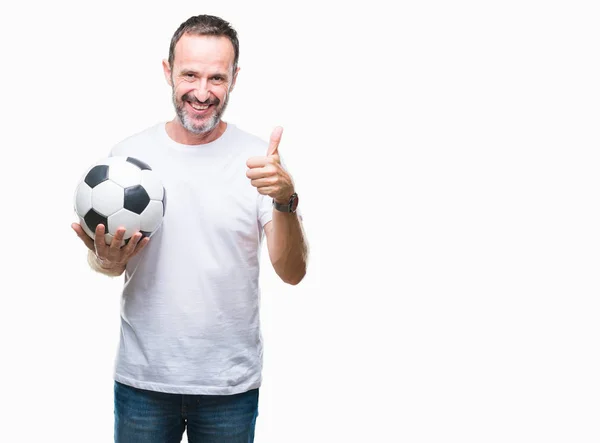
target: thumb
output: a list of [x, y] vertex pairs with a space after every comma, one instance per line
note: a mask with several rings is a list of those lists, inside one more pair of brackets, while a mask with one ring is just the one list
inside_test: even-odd
[[283, 130], [283, 128], [279, 126], [273, 130], [273, 131], [270, 138], [270, 141], [267, 153], [267, 156], [273, 155], [277, 155], [278, 153], [278, 149], [282, 134]]

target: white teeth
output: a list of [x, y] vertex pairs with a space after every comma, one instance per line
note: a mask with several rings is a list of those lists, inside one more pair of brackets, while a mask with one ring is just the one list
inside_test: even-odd
[[208, 105], [199, 105], [194, 103], [190, 103], [190, 104], [194, 109], [199, 110], [204, 110], [208, 108], [210, 106]]

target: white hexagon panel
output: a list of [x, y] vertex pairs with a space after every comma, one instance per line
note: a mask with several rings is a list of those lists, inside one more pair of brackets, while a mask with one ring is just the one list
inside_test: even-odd
[[140, 230], [146, 232], [151, 232], [156, 230], [160, 225], [163, 219], [163, 205], [161, 201], [151, 200], [146, 208], [140, 216], [141, 220], [140, 226]]
[[75, 199], [75, 209], [76, 213], [85, 215], [92, 207], [92, 188], [88, 184], [81, 180], [76, 190]]
[[140, 224], [141, 220], [139, 215], [130, 211], [126, 209], [123, 209], [108, 217], [108, 228], [109, 232], [114, 234], [120, 226], [126, 228], [124, 239], [130, 238], [135, 232], [140, 231]]
[[92, 190], [92, 206], [96, 212], [107, 217], [124, 208], [125, 191], [122, 187], [110, 180], [106, 180], [96, 186]]
[[141, 169], [134, 164], [127, 161], [123, 161], [121, 162], [116, 162], [109, 166], [108, 174], [108, 178], [124, 188], [130, 187], [135, 185], [139, 185], [141, 181]]

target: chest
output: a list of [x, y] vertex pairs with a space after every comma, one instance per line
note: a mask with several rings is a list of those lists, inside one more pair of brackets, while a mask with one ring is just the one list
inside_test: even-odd
[[164, 221], [183, 229], [200, 227], [207, 232], [216, 234], [226, 232], [248, 235], [255, 234], [258, 215], [257, 200], [259, 195], [246, 176], [246, 159], [239, 157], [213, 159], [199, 159], [185, 163], [169, 164], [161, 163], [154, 168], [162, 179], [167, 193], [167, 209]]

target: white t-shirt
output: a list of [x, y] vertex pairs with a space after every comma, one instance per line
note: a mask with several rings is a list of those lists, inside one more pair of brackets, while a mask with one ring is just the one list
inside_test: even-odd
[[259, 312], [260, 299], [259, 278], [259, 264], [264, 225], [272, 219], [272, 199], [258, 193], [246, 176], [248, 157], [266, 155], [268, 143], [229, 123], [223, 135], [211, 143], [194, 146], [178, 144], [167, 135], [164, 123], [160, 123], [117, 144], [110, 155], [132, 156], [148, 164], [160, 176], [166, 190], [166, 212], [161, 226], [151, 238], [145, 249], [127, 263], [122, 297], [120, 342], [115, 365], [114, 380], [139, 388], [170, 393], [224, 395], [240, 393], [260, 386], [263, 351]]

